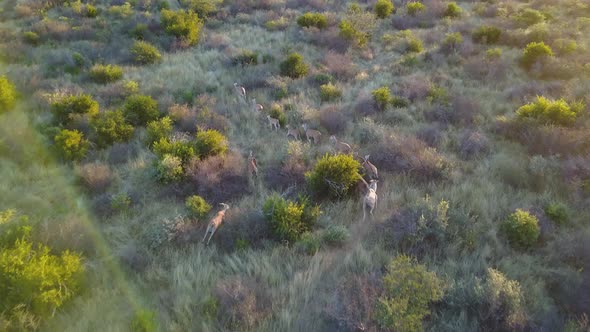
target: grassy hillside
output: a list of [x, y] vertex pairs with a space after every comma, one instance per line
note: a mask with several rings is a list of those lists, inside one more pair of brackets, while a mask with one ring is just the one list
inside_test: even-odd
[[[15, 1], [0, 3], [1, 76], [0, 89], [0, 211], [13, 210], [32, 221], [31, 243], [49, 246], [52, 256], [72, 251], [81, 255], [84, 279], [73, 297], [46, 313], [33, 301], [0, 302], [0, 330], [32, 329], [58, 331], [112, 330], [165, 331], [358, 331], [587, 330], [590, 292], [589, 152], [590, 54], [590, 6], [574, 0], [423, 2], [274, 0], [262, 1]], [[362, 202], [370, 175], [360, 164], [366, 154], [379, 171], [375, 214], [363, 221]], [[222, 201], [231, 207], [208, 247], [201, 242], [209, 220], [220, 210]], [[352, 146], [352, 157], [337, 154], [329, 136]], [[307, 141], [303, 124], [322, 133], [316, 145]], [[250, 151], [256, 159], [259, 176], [252, 176], [248, 164]], [[287, 137], [286, 125], [299, 130], [302, 140]], [[0, 238], [0, 249], [9, 250], [19, 244]], [[271, 130], [267, 115], [280, 121], [280, 130]], [[245, 87], [245, 99], [233, 85]], [[0, 230], [13, 224], [0, 220]]]

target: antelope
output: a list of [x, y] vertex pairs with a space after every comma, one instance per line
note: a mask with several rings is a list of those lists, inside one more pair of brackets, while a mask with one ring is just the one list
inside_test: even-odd
[[251, 101], [252, 105], [252, 109], [255, 113], [263, 110], [264, 108], [261, 104], [257, 104], [256, 101], [256, 99], [252, 99]]
[[286, 125], [287, 133], [287, 138], [290, 136], [294, 137], [296, 140], [300, 140], [300, 136], [299, 131], [297, 128], [291, 128], [290, 125]]
[[307, 140], [311, 143], [311, 139], [309, 138], [313, 138], [313, 140], [314, 144], [318, 144], [319, 140], [321, 136], [321, 132], [317, 131], [318, 130], [308, 129], [308, 128], [307, 124], [303, 123], [302, 126], [305, 132]]
[[267, 115], [267, 118], [269, 121], [270, 126], [272, 131], [274, 127], [275, 129], [276, 127], [277, 132], [278, 131], [280, 127], [280, 123], [278, 119], [273, 118], [269, 115]]
[[338, 141], [334, 134], [329, 137], [335, 147], [336, 151], [340, 152], [341, 153], [351, 153], [352, 151], [352, 149], [350, 145], [344, 142]]
[[370, 155], [366, 155], [362, 160], [363, 160], [362, 165], [365, 169], [371, 178], [372, 179], [378, 179], [378, 171], [377, 169], [369, 160]]
[[238, 96], [239, 99], [245, 102], [246, 100], [246, 91], [244, 87], [239, 85], [236, 83], [234, 83], [234, 87], [235, 91]]
[[377, 188], [377, 180], [370, 180], [370, 184], [368, 184], [363, 180], [365, 183], [367, 190], [367, 191], [363, 199], [363, 221], [365, 220], [366, 216], [366, 212], [367, 206], [369, 209], [369, 213], [373, 218], [373, 211], [375, 208], [377, 203], [378, 197], [376, 192]]
[[248, 169], [250, 174], [256, 178], [257, 178], [258, 174], [258, 170], [257, 163], [255, 157], [253, 157], [253, 154], [251, 150], [248, 159]]
[[208, 245], [212, 237], [222, 222], [226, 212], [229, 208], [229, 205], [228, 205], [224, 203], [220, 203], [220, 204], [223, 208], [219, 211], [217, 213], [210, 221], [207, 227], [206, 234], [205, 232], [205, 236], [202, 241], [203, 243], [210, 232], [210, 235], [206, 245]]

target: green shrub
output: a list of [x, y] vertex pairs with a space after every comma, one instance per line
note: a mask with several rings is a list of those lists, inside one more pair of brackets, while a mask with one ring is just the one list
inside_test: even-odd
[[0, 76], [0, 114], [13, 108], [16, 102], [16, 90], [13, 84], [4, 76]]
[[299, 239], [296, 244], [296, 249], [301, 252], [307, 255], [313, 256], [319, 251], [321, 244], [319, 240], [313, 233], [309, 232], [304, 232]]
[[376, 310], [376, 320], [382, 328], [398, 331], [419, 331], [423, 330], [422, 323], [423, 318], [430, 313], [429, 307], [431, 302], [439, 301], [444, 295], [443, 283], [434, 272], [428, 271], [424, 265], [419, 264], [413, 259], [404, 255], [399, 255], [388, 265], [386, 274], [383, 278], [384, 294], [378, 300]]
[[135, 125], [144, 125], [151, 121], [155, 120], [159, 117], [160, 113], [158, 107], [157, 101], [150, 96], [142, 95], [133, 95], [126, 98], [123, 108], [124, 114], [129, 122]]
[[542, 22], [545, 20], [545, 16], [539, 11], [531, 8], [525, 8], [516, 15], [516, 20], [526, 26], [531, 26]]
[[175, 140], [177, 141], [171, 141], [167, 138], [161, 138], [158, 141], [153, 143], [153, 151], [161, 160], [165, 155], [169, 155], [180, 158], [182, 164], [184, 164], [197, 155], [195, 151], [194, 143], [189, 141]]
[[266, 219], [269, 222], [272, 233], [280, 240], [291, 242], [297, 241], [303, 233], [309, 231], [319, 216], [320, 212], [319, 207], [311, 205], [308, 200], [304, 199], [299, 202], [288, 201], [276, 194], [268, 197], [263, 206], [263, 212]]
[[372, 91], [372, 95], [375, 102], [379, 108], [381, 110], [385, 110], [385, 109], [390, 102], [391, 100], [391, 95], [389, 87], [384, 86], [379, 88]]
[[244, 51], [240, 54], [232, 58], [232, 65], [239, 65], [243, 66], [250, 65], [257, 65], [258, 63], [258, 58], [259, 54], [256, 52], [247, 50], [245, 51]]
[[321, 101], [332, 101], [341, 98], [342, 94], [342, 91], [337, 87], [331, 83], [329, 83], [320, 86], [320, 95]]
[[307, 75], [309, 70], [309, 66], [304, 62], [303, 58], [300, 54], [296, 53], [291, 53], [280, 65], [280, 71], [281, 75], [296, 79]]
[[196, 136], [196, 149], [199, 155], [203, 158], [216, 155], [223, 154], [227, 150], [228, 144], [226, 137], [218, 131], [211, 129], [207, 129], [209, 130], [199, 131]]
[[173, 120], [167, 116], [160, 119], [149, 122], [146, 127], [147, 133], [147, 137], [150, 146], [154, 142], [158, 141], [162, 138], [166, 138], [169, 137], [173, 130]]
[[442, 49], [446, 51], [455, 51], [463, 41], [462, 36], [460, 32], [456, 32], [454, 33], [450, 33], [446, 34], [445, 38], [441, 46]]
[[148, 310], [143, 309], [135, 312], [134, 318], [131, 323], [131, 331], [136, 332], [155, 332], [158, 330], [156, 316], [155, 312]]
[[111, 208], [115, 211], [122, 213], [128, 212], [132, 202], [130, 197], [126, 192], [122, 192], [112, 196], [111, 201]]
[[493, 26], [480, 26], [472, 32], [472, 38], [475, 42], [479, 43], [492, 44], [497, 43], [499, 39], [502, 31], [498, 28]]
[[391, 0], [378, 0], [376, 4], [375, 5], [374, 10], [375, 14], [378, 18], [383, 19], [388, 17], [392, 14], [394, 10], [394, 6]]
[[181, 3], [195, 12], [201, 17], [206, 17], [217, 10], [218, 5], [224, 1], [222, 0], [181, 0]]
[[129, 35], [135, 39], [142, 40], [144, 39], [148, 31], [148, 27], [147, 25], [142, 23], [138, 23], [133, 28], [129, 30]]
[[98, 16], [98, 11], [96, 7], [92, 5], [88, 4], [86, 6], [85, 16], [90, 18], [94, 18]]
[[201, 197], [197, 195], [194, 195], [187, 198], [185, 202], [186, 207], [189, 212], [191, 216], [198, 218], [202, 218], [206, 216], [211, 210], [211, 206]]
[[346, 155], [342, 154], [334, 155], [326, 155], [317, 162], [312, 171], [306, 173], [305, 176], [311, 190], [319, 197], [341, 198], [351, 193], [352, 189], [356, 184], [360, 177], [359, 171], [361, 164], [351, 155]]
[[574, 53], [578, 48], [577, 42], [575, 40], [565, 39], [556, 39], [554, 43], [556, 49], [558, 54], [562, 55], [566, 55]]
[[39, 44], [40, 40], [40, 38], [38, 34], [34, 32], [30, 31], [25, 31], [22, 36], [24, 41], [29, 44], [35, 46]]
[[528, 212], [520, 209], [517, 209], [514, 213], [509, 216], [507, 220], [503, 222], [502, 229], [511, 244], [516, 247], [525, 248], [530, 247], [536, 243], [540, 234], [540, 230], [537, 218]]
[[363, 11], [358, 4], [354, 3], [350, 5], [346, 15], [341, 21], [339, 25], [340, 32], [340, 36], [345, 39], [352, 41], [357, 47], [365, 47], [371, 38], [372, 32], [374, 31], [376, 23], [376, 16], [372, 13]]
[[157, 161], [156, 168], [157, 174], [159, 180], [166, 183], [170, 182], [174, 182], [178, 181], [182, 179], [184, 175], [184, 170], [182, 164], [182, 160], [178, 157], [168, 154], [164, 154], [162, 159]]
[[407, 39], [406, 52], [419, 53], [423, 51], [423, 45], [422, 41], [418, 38], [413, 36]]
[[279, 104], [272, 104], [269, 111], [269, 114], [271, 117], [279, 120], [280, 126], [284, 128], [287, 122], [287, 118], [284, 112]]
[[327, 229], [323, 235], [323, 241], [327, 244], [331, 246], [342, 246], [350, 237], [350, 233], [346, 227], [341, 225], [331, 225]]
[[449, 17], [453, 18], [460, 17], [462, 14], [462, 10], [460, 6], [458, 6], [456, 2], [450, 2], [447, 6], [443, 15], [445, 17]]
[[161, 55], [158, 49], [153, 45], [147, 42], [143, 41], [136, 41], [132, 47], [130, 51], [134, 57], [134, 61], [140, 64], [152, 64], [161, 61]]
[[585, 107], [583, 103], [574, 103], [571, 105], [562, 99], [556, 100], [550, 100], [539, 95], [535, 101], [522, 106], [516, 111], [518, 117], [522, 119], [529, 118], [539, 121], [545, 124], [550, 124], [566, 126], [572, 125], [575, 121], [577, 116]]
[[92, 96], [85, 94], [81, 94], [83, 95], [69, 96], [53, 103], [51, 107], [51, 110], [56, 120], [60, 123], [68, 123], [74, 115], [86, 115], [92, 118], [99, 114], [99, 103], [93, 99]]
[[549, 46], [542, 42], [532, 42], [527, 45], [523, 53], [523, 56], [521, 60], [524, 67], [528, 69], [538, 61], [544, 59], [548, 58], [553, 56], [553, 52]]
[[265, 28], [271, 31], [283, 30], [287, 28], [288, 27], [290, 22], [287, 18], [283, 17], [281, 17], [275, 20], [270, 20], [268, 21], [264, 24]]
[[133, 135], [134, 131], [134, 127], [126, 122], [125, 118], [121, 110], [117, 110], [115, 111], [108, 111], [101, 114], [92, 122], [93, 127], [96, 132], [99, 146], [104, 147], [117, 143], [121, 143], [129, 141]]
[[421, 3], [416, 1], [412, 1], [407, 3], [406, 6], [407, 13], [412, 16], [414, 16], [419, 12], [423, 11], [427, 7]]
[[89, 147], [89, 142], [84, 138], [82, 133], [76, 130], [72, 130], [62, 129], [54, 138], [55, 146], [57, 150], [58, 154], [66, 160], [70, 160], [75, 161], [83, 159], [85, 157]]
[[313, 80], [316, 84], [321, 86], [322, 85], [335, 82], [335, 80], [333, 76], [327, 73], [317, 73], [313, 78]]
[[394, 108], [403, 108], [408, 107], [410, 102], [409, 101], [408, 99], [401, 97], [395, 97], [395, 96], [391, 98], [390, 103]]
[[554, 222], [557, 224], [563, 224], [567, 223], [569, 219], [569, 215], [567, 207], [564, 204], [555, 202], [557, 203], [552, 203], [547, 205], [544, 210], [545, 214]]
[[89, 74], [91, 79], [96, 82], [104, 84], [107, 83], [114, 82], [122, 78], [123, 74], [123, 71], [121, 67], [116, 65], [112, 65], [94, 65], [90, 70]]
[[167, 33], [179, 38], [188, 43], [188, 45], [194, 45], [198, 42], [200, 31], [203, 25], [203, 22], [196, 12], [180, 10], [178, 11], [174, 11], [163, 9], [161, 12], [161, 23], [163, 28]]
[[486, 59], [489, 61], [493, 61], [501, 58], [502, 53], [502, 49], [498, 48], [491, 48], [486, 51]]
[[302, 27], [315, 27], [319, 29], [323, 29], [326, 28], [328, 24], [327, 19], [325, 15], [320, 13], [313, 13], [309, 12], [304, 14], [297, 19], [297, 24]]

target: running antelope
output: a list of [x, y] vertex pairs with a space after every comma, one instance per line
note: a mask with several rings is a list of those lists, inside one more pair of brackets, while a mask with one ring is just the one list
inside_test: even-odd
[[377, 203], [378, 197], [376, 192], [377, 188], [377, 180], [370, 180], [370, 184], [368, 184], [363, 180], [365, 183], [367, 190], [367, 191], [363, 199], [363, 221], [365, 220], [366, 216], [366, 209], [369, 208], [369, 213], [373, 218], [373, 211], [375, 208]]
[[209, 238], [206, 244], [207, 245], [208, 245], [212, 237], [222, 222], [224, 218], [227, 209], [228, 211], [229, 207], [230, 206], [224, 203], [220, 203], [220, 204], [223, 208], [219, 211], [217, 213], [210, 221], [207, 227], [206, 234], [205, 232], [205, 236], [202, 241], [203, 243], [207, 237], [208, 234], [210, 234]]
[[311, 144], [311, 138], [313, 138], [313, 142], [314, 144], [318, 144], [322, 133], [316, 130], [310, 129], [309, 130], [307, 124], [303, 123], [302, 126], [305, 132], [306, 137], [309, 143], [310, 142]]
[[256, 178], [258, 175], [258, 171], [257, 162], [251, 150], [248, 159], [248, 169], [250, 174]]
[[300, 140], [300, 136], [299, 131], [297, 128], [291, 128], [290, 125], [286, 125], [287, 133], [287, 138], [290, 136], [294, 137], [296, 140]]
[[344, 153], [351, 153], [352, 151], [352, 149], [350, 145], [344, 142], [338, 141], [335, 135], [331, 135], [330, 138], [337, 152]]
[[246, 100], [246, 91], [244, 87], [239, 85], [236, 83], [234, 83], [234, 88], [237, 95], [240, 100], [245, 102]]
[[252, 110], [256, 113], [263, 110], [264, 109], [263, 105], [259, 104], [256, 103], [256, 99], [252, 99], [251, 101], [252, 105]]
[[363, 159], [362, 166], [364, 167], [371, 179], [378, 179], [378, 171], [377, 169], [369, 160], [370, 155], [366, 155]]
[[278, 131], [280, 127], [280, 123], [278, 119], [273, 118], [269, 115], [267, 115], [267, 118], [269, 121], [270, 126], [272, 131], [274, 127], [275, 129], [276, 127], [277, 132]]

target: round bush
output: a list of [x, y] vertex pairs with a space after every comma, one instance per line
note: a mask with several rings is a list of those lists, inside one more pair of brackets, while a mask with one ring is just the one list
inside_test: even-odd
[[323, 29], [327, 27], [328, 24], [327, 19], [325, 15], [320, 13], [311, 13], [309, 12], [304, 14], [297, 19], [297, 24], [302, 27], [315, 27], [319, 29]]
[[148, 141], [150, 145], [154, 142], [158, 141], [162, 138], [167, 138], [172, 133], [173, 129], [173, 122], [170, 117], [166, 116], [158, 120], [155, 120], [148, 123], [146, 128], [147, 130]]
[[527, 45], [523, 53], [522, 62], [523, 66], [528, 69], [538, 61], [544, 59], [548, 58], [553, 56], [553, 53], [550, 47], [543, 42], [532, 42]]
[[187, 198], [185, 203], [186, 207], [189, 212], [191, 216], [198, 218], [202, 218], [206, 216], [211, 210], [211, 206], [201, 197], [197, 195], [194, 195]]
[[164, 9], [161, 12], [161, 23], [164, 30], [168, 33], [182, 39], [184, 41], [189, 45], [195, 45], [199, 39], [199, 33], [203, 25], [203, 22], [196, 12], [180, 10], [179, 11], [175, 11]]
[[269, 197], [265, 202], [263, 206], [263, 212], [266, 219], [270, 224], [271, 230], [278, 240], [282, 240], [290, 242], [294, 242], [301, 238], [302, 233], [309, 231], [319, 216], [320, 211], [318, 206], [313, 206], [307, 199], [303, 199], [299, 202], [295, 202], [286, 200], [280, 196], [275, 194]]
[[573, 125], [578, 115], [584, 108], [586, 106], [582, 103], [574, 103], [570, 105], [564, 99], [554, 100], [550, 100], [539, 95], [535, 101], [522, 106], [516, 111], [518, 117], [522, 119], [529, 118], [539, 121], [545, 124], [551, 124], [565, 126]]
[[481, 26], [472, 32], [472, 38], [475, 42], [488, 44], [492, 44], [497, 43], [499, 39], [502, 31], [498, 28], [493, 26]]
[[554, 222], [557, 224], [564, 224], [568, 222], [569, 216], [568, 210], [566, 206], [564, 204], [560, 203], [551, 203], [546, 206], [544, 210], [545, 214]]
[[512, 246], [523, 248], [530, 247], [536, 243], [540, 234], [540, 230], [537, 218], [528, 212], [520, 209], [517, 209], [514, 213], [510, 215], [506, 221], [502, 224], [502, 228]]
[[406, 6], [407, 13], [412, 16], [414, 16], [419, 12], [423, 11], [426, 7], [421, 3], [416, 1], [412, 1], [407, 3]]
[[13, 84], [4, 76], [0, 76], [0, 113], [7, 111], [13, 108], [15, 104], [16, 100], [16, 90]]
[[423, 45], [422, 41], [418, 38], [416, 37], [412, 37], [407, 39], [407, 42], [406, 51], [412, 53], [419, 53], [423, 51]]
[[165, 154], [162, 159], [157, 162], [156, 169], [158, 176], [159, 180], [163, 182], [172, 182], [179, 181], [184, 175], [184, 171], [182, 165], [182, 160], [178, 157], [169, 154]]
[[141, 95], [134, 95], [126, 98], [123, 108], [124, 114], [129, 122], [135, 125], [144, 125], [151, 121], [156, 120], [159, 116], [160, 112], [159, 111], [157, 102], [151, 96]]
[[87, 152], [89, 148], [89, 143], [84, 137], [82, 133], [76, 130], [71, 130], [63, 129], [54, 137], [55, 147], [59, 155], [66, 160], [75, 161], [81, 160], [85, 157]]
[[55, 102], [51, 105], [51, 110], [56, 120], [60, 123], [66, 123], [75, 115], [87, 115], [90, 117], [95, 117], [99, 112], [99, 103], [93, 99], [92, 96], [85, 94], [75, 96], [72, 95]]
[[445, 17], [449, 17], [454, 18], [459, 17], [462, 15], [462, 11], [461, 7], [458, 6], [456, 2], [450, 2], [447, 6], [443, 15]]
[[280, 71], [281, 75], [296, 79], [307, 75], [309, 70], [309, 66], [303, 61], [303, 57], [297, 53], [291, 53], [280, 65]]
[[320, 97], [322, 101], [332, 101], [338, 99], [342, 96], [342, 91], [337, 87], [331, 83], [329, 83], [320, 86]]
[[280, 105], [275, 103], [271, 107], [269, 111], [269, 115], [273, 118], [279, 120], [279, 123], [281, 127], [285, 127], [285, 126], [287, 122], [287, 118], [283, 110], [282, 110]]
[[153, 45], [147, 42], [143, 41], [136, 41], [130, 50], [134, 57], [134, 61], [140, 64], [152, 64], [161, 61], [161, 55], [158, 49]]
[[40, 38], [38, 34], [34, 32], [30, 31], [27, 31], [23, 33], [23, 40], [27, 43], [34, 46], [38, 45], [40, 41]]
[[346, 227], [341, 225], [331, 225], [325, 232], [322, 238], [325, 243], [331, 246], [342, 246], [350, 237], [350, 233]]
[[516, 20], [526, 26], [531, 26], [542, 22], [545, 20], [545, 16], [539, 11], [531, 8], [526, 8], [516, 15]]
[[232, 58], [232, 65], [239, 65], [243, 66], [250, 65], [256, 65], [258, 64], [258, 60], [259, 54], [256, 52], [247, 50], [245, 51], [244, 51], [240, 54]]
[[168, 138], [162, 138], [153, 144], [153, 150], [156, 155], [160, 158], [162, 158], [166, 155], [171, 155], [177, 157], [181, 160], [182, 164], [185, 164], [194, 157], [196, 156], [194, 145], [194, 143], [190, 141], [180, 140], [176, 140], [171, 142]]
[[93, 127], [96, 132], [99, 146], [104, 147], [117, 143], [121, 143], [129, 141], [133, 135], [134, 131], [134, 127], [126, 122], [125, 118], [121, 110], [117, 110], [115, 111], [107, 111], [98, 116], [92, 123]]
[[210, 129], [203, 131], [199, 131], [196, 136], [196, 148], [199, 155], [204, 158], [217, 155], [222, 154], [227, 150], [227, 141], [226, 137], [217, 130]]
[[372, 95], [375, 102], [378, 106], [380, 110], [384, 110], [390, 102], [392, 98], [391, 99], [391, 95], [389, 87], [384, 86], [379, 88], [372, 91]]
[[375, 5], [374, 10], [377, 17], [382, 19], [386, 18], [392, 14], [394, 10], [394, 6], [391, 0], [378, 0], [376, 4]]
[[346, 196], [351, 193], [360, 177], [359, 170], [361, 166], [359, 162], [351, 155], [340, 154], [336, 155], [326, 155], [317, 162], [312, 171], [305, 174], [306, 179], [312, 191], [319, 197], [340, 198]]
[[90, 70], [89, 74], [91, 79], [95, 82], [104, 84], [117, 81], [123, 77], [123, 71], [121, 67], [116, 65], [112, 65], [94, 65]]
[[88, 4], [87, 6], [86, 4], [86, 9], [85, 16], [90, 18], [94, 18], [98, 15], [98, 11], [97, 8], [92, 5]]

